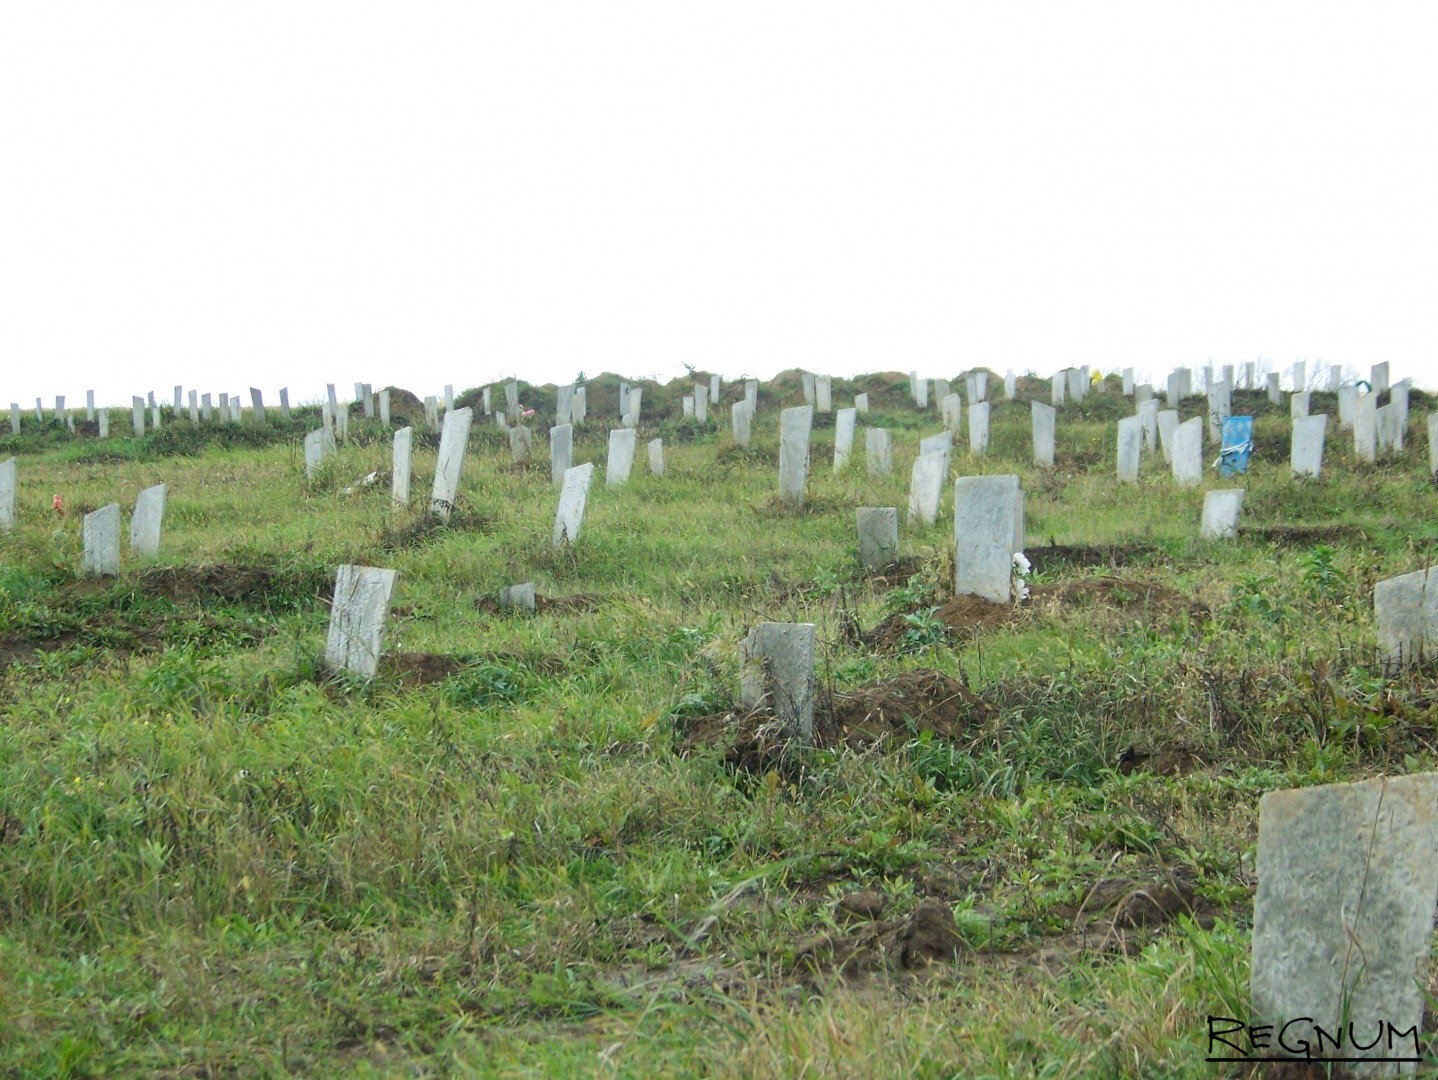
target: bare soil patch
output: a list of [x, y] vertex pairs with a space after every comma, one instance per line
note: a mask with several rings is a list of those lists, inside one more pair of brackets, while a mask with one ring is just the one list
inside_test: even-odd
[[[1154, 625], [1162, 625], [1185, 613], [1196, 622], [1208, 619], [1208, 607], [1160, 584], [1109, 577], [1096, 577], [1073, 582], [1031, 586], [1028, 600], [1017, 604], [999, 604], [974, 596], [955, 596], [934, 613], [952, 637], [964, 639], [1010, 626], [1029, 618], [1052, 617], [1064, 611], [1099, 608]], [[911, 627], [902, 614], [886, 619], [860, 638], [867, 647], [885, 652], [896, 647]]]
[[1116, 569], [1153, 554], [1158, 550], [1151, 545], [1137, 544], [1090, 545], [1059, 545], [1055, 544], [1025, 549], [1024, 553], [1035, 573], [1044, 573], [1061, 568], [1080, 568], [1105, 567]]
[[[991, 714], [991, 706], [953, 678], [936, 671], [920, 669], [816, 701], [813, 744], [818, 748], [868, 747], [892, 735], [905, 741], [924, 731], [948, 739], [957, 739], [970, 728], [980, 726]], [[742, 771], [761, 774], [781, 764], [790, 756], [791, 742], [783, 726], [769, 710], [761, 708], [744, 713], [728, 712], [710, 714], [685, 720], [676, 735], [679, 753], [686, 754], [703, 747], [724, 747], [724, 762]]]
[[302, 597], [316, 602], [330, 600], [333, 592], [333, 579], [326, 575], [280, 570], [273, 567], [229, 564], [212, 564], [207, 566], [153, 567], [140, 570], [134, 577], [139, 588], [146, 595], [163, 597], [175, 603], [195, 603], [216, 599], [261, 606], [278, 597], [290, 601]]
[[1293, 525], [1243, 526], [1238, 529], [1239, 536], [1277, 544], [1300, 546], [1337, 541], [1367, 542], [1370, 538], [1365, 530], [1355, 525], [1338, 524], [1334, 525]]

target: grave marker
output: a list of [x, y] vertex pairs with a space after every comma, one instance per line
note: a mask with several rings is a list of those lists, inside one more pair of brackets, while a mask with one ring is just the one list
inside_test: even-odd
[[17, 474], [17, 459], [13, 456], [0, 463], [0, 531], [9, 531], [16, 524]]
[[1133, 416], [1121, 419], [1118, 423], [1117, 444], [1117, 477], [1120, 482], [1137, 482], [1139, 475], [1139, 467], [1143, 436], [1143, 423], [1140, 417]]
[[665, 471], [662, 438], [657, 438], [647, 443], [647, 449], [648, 461], [651, 474], [655, 476], [663, 476]]
[[138, 494], [130, 525], [130, 547], [132, 554], [143, 557], [156, 557], [159, 553], [167, 494], [167, 484], [161, 483], [144, 489]]
[[528, 462], [532, 454], [533, 433], [530, 427], [518, 424], [508, 429], [511, 454], [513, 463], [520, 464]]
[[500, 606], [506, 608], [516, 608], [529, 614], [534, 614], [536, 610], [536, 595], [533, 581], [504, 587], [500, 591], [498, 601]]
[[802, 508], [809, 465], [809, 447], [813, 413], [811, 406], [785, 408], [781, 413], [779, 465], [779, 491], [781, 503], [790, 510]]
[[560, 494], [552, 540], [553, 546], [559, 547], [567, 543], [573, 545], [579, 537], [594, 466], [592, 462], [570, 468], [565, 474]]
[[1206, 494], [1201, 517], [1200, 538], [1204, 540], [1230, 539], [1236, 537], [1238, 520], [1245, 494], [1245, 488], [1209, 490]]
[[261, 427], [265, 426], [265, 411], [262, 399], [261, 391], [257, 388], [251, 387], [250, 392], [252, 403], [252, 412], [254, 421], [256, 425]]
[[626, 484], [631, 473], [636, 448], [637, 432], [632, 428], [622, 428], [610, 431], [606, 464], [606, 487], [616, 487]]
[[954, 484], [955, 514], [955, 595], [976, 595], [997, 603], [1010, 603], [1014, 553], [1022, 550], [1023, 495], [1016, 475], [959, 477]]
[[857, 511], [858, 546], [861, 565], [867, 570], [880, 569], [897, 563], [899, 545], [897, 508], [889, 507], [859, 507]]
[[1376, 463], [1377, 451], [1377, 424], [1376, 395], [1371, 393], [1358, 396], [1353, 403], [1352, 415], [1355, 455], [1358, 460], [1369, 463]]
[[575, 387], [571, 408], [570, 423], [579, 424], [584, 422], [587, 416], [587, 389], [585, 385], [579, 385]]
[[1276, 407], [1280, 405], [1282, 400], [1280, 382], [1280, 375], [1277, 373], [1269, 373], [1267, 376], [1267, 394], [1270, 404]]
[[831, 377], [827, 375], [815, 376], [815, 404], [817, 413], [827, 414], [832, 411]]
[[731, 409], [731, 425], [735, 444], [740, 447], [748, 447], [750, 442], [752, 413], [748, 402], [740, 400], [734, 403]]
[[1016, 395], [1016, 376], [1012, 370], [1006, 371], [1004, 382], [1006, 398], [1012, 400]]
[[1156, 415], [1156, 419], [1159, 435], [1159, 441], [1166, 463], [1172, 465], [1174, 442], [1179, 424], [1179, 411], [1170, 409], [1168, 410], [1159, 410]]
[[963, 401], [959, 394], [951, 393], [939, 400], [941, 418], [946, 429], [956, 433], [962, 430], [963, 422]]
[[1418, 1056], [1435, 903], [1438, 899], [1438, 860], [1433, 859], [1438, 774], [1424, 773], [1271, 792], [1260, 798], [1251, 966], [1251, 1024], [1272, 1024], [1276, 1036], [1262, 1053], [1274, 1057], [1324, 1055], [1326, 1034], [1332, 1056], [1370, 1063], [1345, 1067], [1345, 1075], [1396, 1075], [1413, 1072]]
[[945, 450], [919, 454], [912, 467], [908, 512], [911, 527], [917, 521], [924, 525], [932, 525], [937, 519], [947, 468], [948, 455]]
[[412, 452], [413, 430], [410, 425], [395, 431], [392, 441], [392, 502], [396, 505], [404, 507], [409, 503], [412, 466]]
[[1143, 448], [1146, 453], [1153, 454], [1158, 451], [1158, 440], [1159, 434], [1158, 423], [1159, 401], [1152, 399], [1139, 402], [1137, 409], [1137, 413], [1143, 433]]
[[869, 403], [868, 392], [855, 394], [854, 401], [854, 407], [856, 411], [863, 414], [867, 414], [869, 410]]
[[1290, 464], [1292, 476], [1318, 476], [1321, 471], [1328, 414], [1317, 414], [1294, 419], [1292, 423]]
[[1372, 365], [1370, 382], [1371, 392], [1376, 396], [1390, 390], [1390, 366], [1387, 361]]
[[[86, 422], [95, 422], [96, 417], [95, 402], [95, 392], [89, 389], [86, 393]], [[194, 391], [191, 392], [192, 401], [194, 396]]]
[[211, 394], [207, 393], [201, 395], [201, 421], [205, 423], [212, 423], [214, 409]]
[[[391, 389], [385, 388], [378, 393], [378, 404], [379, 418], [383, 426], [387, 427], [391, 426]], [[285, 399], [285, 391], [281, 390], [281, 397], [282, 411], [287, 409], [287, 403]]]
[[1430, 456], [1430, 473], [1438, 475], [1438, 412], [1428, 414], [1427, 426]]
[[801, 372], [802, 393], [805, 404], [811, 406], [815, 406], [817, 401], [816, 384], [816, 380], [814, 374], [807, 372]]
[[430, 503], [430, 513], [442, 521], [448, 522], [456, 502], [473, 412], [469, 407], [446, 412], [443, 422]]
[[145, 403], [143, 399], [137, 396], [132, 396], [132, 425], [135, 438], [143, 437], [145, 430]]
[[98, 410], [97, 414], [98, 436], [103, 439], [108, 438], [110, 434], [109, 425], [109, 415], [108, 410]]
[[750, 415], [752, 417], [757, 414], [757, 404], [758, 380], [746, 380], [745, 389], [745, 399], [749, 407]]
[[969, 406], [970, 450], [971, 454], [978, 457], [986, 456], [989, 444], [990, 403], [982, 399]]
[[326, 663], [331, 669], [348, 671], [371, 679], [377, 672], [391, 597], [397, 574], [395, 570], [346, 564], [338, 567], [325, 653]]
[[847, 464], [852, 451], [857, 418], [857, 410], [853, 408], [839, 409], [835, 416], [834, 467], [835, 472], [842, 471]]
[[1051, 401], [1053, 406], [1057, 407], [1065, 403], [1067, 395], [1067, 370], [1054, 374], [1051, 380]]
[[550, 429], [549, 435], [551, 455], [551, 483], [557, 485], [562, 485], [564, 474], [573, 465], [572, 440], [573, 429], [571, 424], [565, 423]]
[[1309, 416], [1310, 404], [1310, 392], [1293, 393], [1290, 398], [1290, 415], [1293, 420]]
[[21, 411], [18, 403], [12, 402], [10, 408], [10, 417], [11, 433], [14, 435], [19, 435], [21, 431]]
[[806, 743], [812, 740], [815, 687], [815, 662], [816, 628], [813, 623], [781, 623], [763, 622], [754, 627], [741, 644], [741, 704], [751, 709], [765, 705], [788, 729], [790, 736]]
[[1054, 464], [1055, 446], [1056, 408], [1034, 400], [1031, 404], [1031, 423], [1033, 446], [1033, 460], [1036, 467], [1051, 468]]
[[1204, 425], [1201, 418], [1195, 417], [1178, 425], [1174, 434], [1171, 464], [1174, 480], [1180, 486], [1197, 486], [1203, 482], [1203, 441]]
[[889, 476], [892, 471], [892, 443], [891, 434], [887, 429], [873, 428], [865, 428], [866, 469], [869, 476]]
[[84, 516], [82, 524], [83, 555], [82, 560], [83, 571], [87, 577], [116, 576], [120, 573], [120, 547], [121, 513], [120, 504], [112, 503]]

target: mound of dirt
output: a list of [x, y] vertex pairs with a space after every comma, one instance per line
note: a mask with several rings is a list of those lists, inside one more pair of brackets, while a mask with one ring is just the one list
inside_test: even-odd
[[451, 656], [421, 652], [388, 653], [381, 657], [379, 668], [380, 676], [402, 688], [418, 687], [441, 682], [464, 669], [464, 660]]
[[1157, 549], [1149, 545], [1137, 544], [1113, 545], [1053, 545], [1024, 549], [1034, 573], [1044, 573], [1058, 568], [1071, 567], [1076, 568], [1107, 567], [1116, 569], [1144, 556], [1152, 555]]
[[331, 599], [334, 581], [327, 575], [278, 570], [272, 567], [223, 564], [213, 564], [206, 566], [151, 567], [138, 571], [135, 579], [140, 591], [151, 596], [160, 596], [176, 603], [197, 603], [211, 598], [256, 605], [263, 605], [280, 598], [290, 603], [301, 597], [317, 601]]
[[910, 578], [922, 571], [922, 560], [916, 557], [901, 557], [895, 563], [861, 572], [865, 578], [876, 585], [888, 588], [896, 588], [907, 584]]
[[[569, 615], [587, 613], [597, 610], [603, 603], [601, 598], [592, 594], [573, 594], [568, 596], [554, 597], [535, 596], [536, 614]], [[479, 597], [474, 602], [475, 609], [485, 614], [497, 615], [518, 613], [518, 609], [503, 607], [494, 597]]]
[[[1025, 618], [1054, 616], [1061, 611], [1098, 608], [1135, 617], [1158, 627], [1185, 612], [1194, 621], [1207, 620], [1209, 613], [1206, 606], [1160, 584], [1107, 577], [1096, 577], [1073, 582], [1031, 586], [1028, 600], [1018, 604], [999, 604], [974, 596], [955, 596], [934, 613], [951, 636], [962, 639], [1002, 628]], [[885, 620], [860, 638], [868, 648], [884, 651], [893, 650], [912, 627], [901, 614]]]
[[847, 976], [884, 967], [913, 970], [939, 963], [951, 963], [962, 957], [964, 945], [956, 927], [953, 913], [946, 901], [928, 896], [908, 915], [899, 919], [862, 925], [851, 931], [825, 935], [806, 944], [795, 954], [796, 967], [815, 975], [836, 970]]
[[1367, 542], [1370, 536], [1360, 526], [1339, 524], [1323, 526], [1313, 525], [1303, 525], [1243, 526], [1238, 529], [1239, 536], [1277, 544], [1301, 546], [1337, 541]]
[[[972, 726], [979, 726], [989, 717], [992, 707], [957, 681], [937, 671], [920, 669], [821, 699], [815, 703], [814, 745], [820, 748], [866, 747], [892, 735], [904, 741], [923, 731], [954, 740]], [[679, 752], [684, 755], [702, 747], [723, 747], [725, 763], [742, 771], [761, 774], [785, 762], [792, 740], [772, 712], [762, 708], [745, 713], [716, 713], [686, 720], [677, 734]]]

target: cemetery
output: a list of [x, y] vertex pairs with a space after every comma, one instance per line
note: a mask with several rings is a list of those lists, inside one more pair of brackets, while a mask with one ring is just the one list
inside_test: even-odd
[[[605, 374], [559, 387], [506, 380], [412, 388], [339, 379], [314, 402], [268, 385], [221, 393], [178, 386], [105, 404], [83, 390], [11, 406], [0, 437], [0, 1075], [840, 1075], [873, 1058], [897, 1075], [1248, 1076], [1262, 1054], [1303, 1059], [1340, 1029], [1344, 1051], [1396, 1030], [1389, 1063], [1341, 1061], [1330, 1074], [1433, 1074], [1438, 988], [1430, 963], [1438, 888], [1438, 401], [1383, 364], [1350, 378], [1334, 367], [1256, 363], [1143, 374], [1056, 364], [1043, 374], [963, 368], [841, 377], [793, 369], [766, 381], [696, 371], [666, 384]], [[1250, 1029], [1292, 1022], [1290, 1041], [1255, 1050]], [[1232, 1018], [1248, 1039], [1212, 1039], [1212, 1018]]]

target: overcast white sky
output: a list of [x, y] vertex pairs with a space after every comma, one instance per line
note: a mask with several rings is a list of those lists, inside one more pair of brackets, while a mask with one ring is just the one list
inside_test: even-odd
[[682, 374], [683, 365], [765, 377], [793, 365], [841, 375], [892, 368], [948, 375], [975, 364], [1048, 373], [1072, 363], [1149, 370], [1262, 358], [1281, 370], [1300, 357], [1362, 371], [1379, 359], [1431, 389], [1438, 371], [1438, 6], [1289, 3], [711, 3], [168, 3], [110, 1], [0, 5], [0, 400], [97, 391], [112, 403], [178, 383], [216, 392], [289, 386], [296, 402], [359, 379], [429, 393], [514, 375], [539, 383], [610, 370], [633, 376]]

